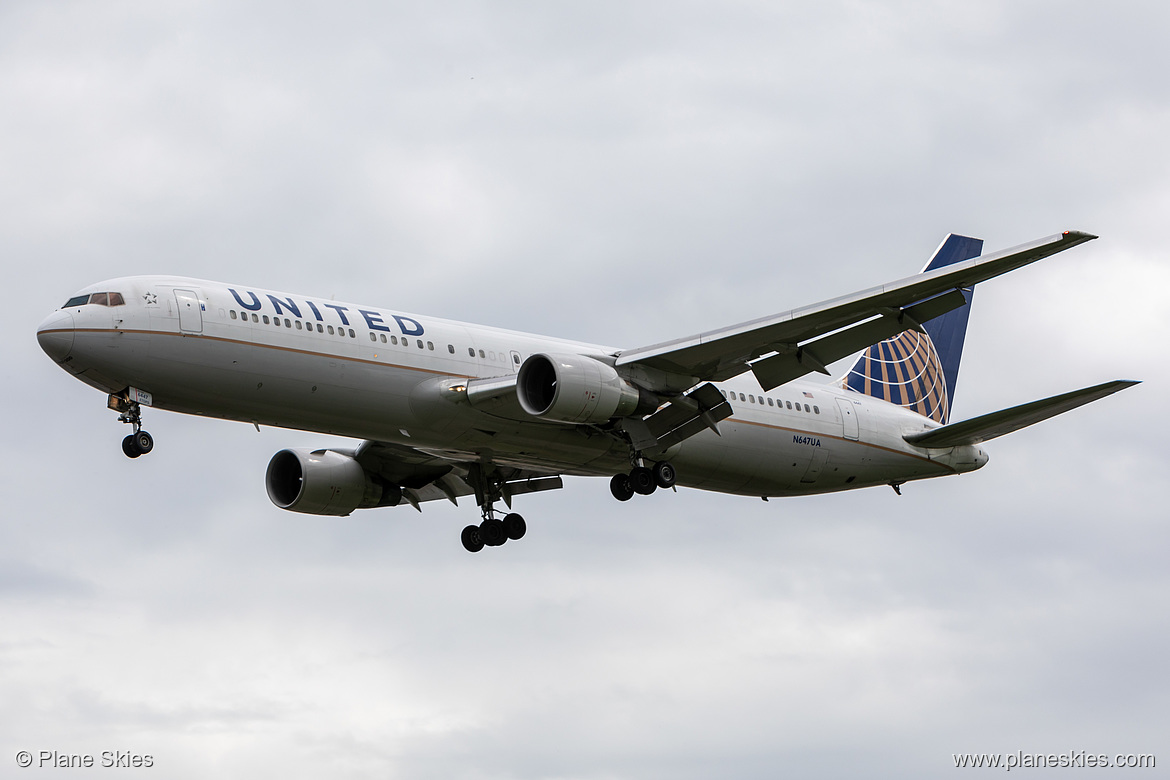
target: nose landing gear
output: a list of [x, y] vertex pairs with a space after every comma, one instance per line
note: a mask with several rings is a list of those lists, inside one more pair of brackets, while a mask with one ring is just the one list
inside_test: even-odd
[[122, 442], [122, 449], [126, 457], [135, 458], [148, 453], [153, 449], [153, 440], [151, 436], [148, 432], [140, 430], [136, 433], [126, 436]]
[[133, 425], [133, 433], [125, 437], [122, 441], [122, 449], [125, 455], [130, 458], [136, 458], [152, 451], [154, 444], [152, 436], [141, 428], [141, 405], [121, 395], [110, 395], [108, 404], [110, 408], [120, 413], [119, 422]]

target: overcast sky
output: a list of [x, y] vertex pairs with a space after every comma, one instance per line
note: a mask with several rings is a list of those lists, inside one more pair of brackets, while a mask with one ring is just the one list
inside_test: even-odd
[[[1170, 562], [1165, 492], [1170, 269], [1164, 237], [1170, 203], [1170, 10], [1163, 2], [372, 4], [6, 2], [0, 4], [0, 249], [8, 277], [2, 317], [8, 398], [0, 537], [0, 776], [17, 776], [17, 750], [152, 754], [155, 777], [653, 778], [940, 777], [954, 771], [953, 752], [1155, 753], [1161, 775], [1170, 764]], [[112, 276], [171, 272], [633, 348], [848, 293], [918, 271], [948, 231], [978, 236], [994, 251], [1067, 229], [1095, 232], [1101, 239], [977, 288], [954, 410], [956, 420], [1118, 377], [1145, 380], [1139, 387], [987, 445], [992, 461], [979, 473], [851, 494], [769, 501], [680, 490], [619, 505], [603, 480], [568, 479], [564, 490], [516, 500], [530, 527], [524, 542], [469, 556], [457, 534], [479, 516], [472, 502], [362, 511], [344, 519], [301, 516], [271, 506], [261, 479], [277, 449], [345, 441], [147, 410], [155, 453], [132, 462], [119, 452], [124, 429], [99, 393], [63, 373], [36, 346], [35, 325], [77, 289]]]

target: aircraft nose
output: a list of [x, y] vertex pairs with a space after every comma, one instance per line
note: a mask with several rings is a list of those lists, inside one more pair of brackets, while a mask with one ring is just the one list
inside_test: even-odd
[[38, 328], [37, 339], [43, 351], [56, 362], [62, 362], [67, 359], [73, 346], [74, 336], [74, 321], [71, 313], [64, 311], [56, 311], [43, 321]]

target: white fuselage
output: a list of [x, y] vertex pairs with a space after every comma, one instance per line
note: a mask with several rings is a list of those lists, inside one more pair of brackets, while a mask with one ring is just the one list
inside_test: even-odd
[[[38, 335], [47, 352], [71, 373], [108, 394], [132, 387], [151, 393], [154, 407], [185, 413], [399, 444], [459, 460], [474, 460], [488, 454], [494, 462], [564, 474], [606, 476], [629, 469], [629, 448], [620, 439], [590, 426], [550, 422], [513, 413], [498, 416], [474, 407], [450, 388], [462, 380], [513, 375], [529, 355], [550, 352], [611, 357], [616, 349], [369, 307], [196, 279], [138, 276], [105, 281], [79, 292], [117, 290], [126, 300], [121, 306], [78, 305], [61, 309], [43, 322]], [[663, 453], [676, 466], [679, 485], [742, 495], [778, 496], [826, 492], [959, 473], [981, 467], [988, 458], [977, 445], [930, 451], [904, 442], [902, 435], [938, 426], [936, 422], [887, 402], [835, 387], [794, 381], [765, 394], [747, 373], [718, 385], [735, 411], [730, 418]]]

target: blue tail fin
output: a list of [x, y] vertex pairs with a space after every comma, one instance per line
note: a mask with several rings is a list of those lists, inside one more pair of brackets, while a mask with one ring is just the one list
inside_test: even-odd
[[[923, 324], [926, 334], [911, 329], [868, 348], [848, 372], [842, 383], [846, 388], [900, 405], [944, 424], [948, 422], [955, 389], [974, 288], [963, 288], [966, 304]], [[979, 256], [982, 250], [982, 240], [951, 234], [941, 244], [922, 272], [929, 271]]]

